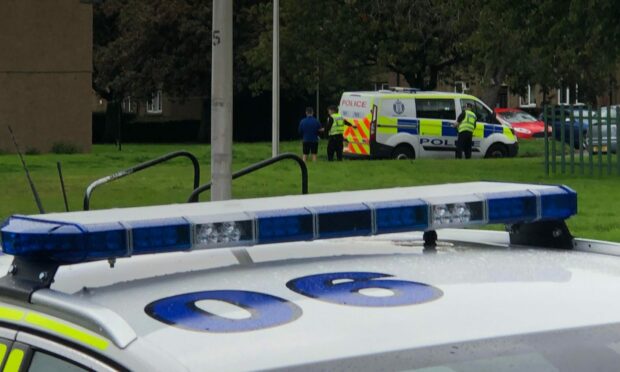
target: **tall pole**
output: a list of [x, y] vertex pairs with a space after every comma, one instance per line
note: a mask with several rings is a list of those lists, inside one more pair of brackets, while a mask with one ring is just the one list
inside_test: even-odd
[[212, 183], [211, 200], [226, 200], [231, 198], [232, 170], [233, 93], [233, 1], [227, 0], [213, 0], [212, 62], [211, 117], [211, 175]]
[[273, 50], [272, 73], [272, 157], [279, 155], [279, 142], [280, 102], [280, 80], [279, 57], [279, 0], [273, 0]]

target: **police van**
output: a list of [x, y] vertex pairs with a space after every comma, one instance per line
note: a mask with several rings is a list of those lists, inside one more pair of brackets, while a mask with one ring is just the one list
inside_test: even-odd
[[[234, 371], [243, 370], [330, 371], [334, 370], [371, 371], [430, 370], [453, 371], [549, 371], [618, 370], [620, 359], [620, 244], [573, 238], [564, 221], [577, 213], [577, 193], [565, 186], [483, 182], [425, 186], [77, 212], [11, 216], [1, 227], [2, 247], [0, 269], [8, 273], [0, 279], [0, 371]], [[508, 231], [479, 231], [470, 227], [506, 223]]]
[[403, 88], [365, 92], [344, 92], [338, 108], [344, 119], [356, 126], [347, 127], [344, 133], [345, 142], [344, 155], [350, 158], [382, 158], [409, 159], [430, 157], [435, 158], [454, 158], [456, 148], [457, 132], [454, 124], [467, 103], [472, 104], [478, 121], [473, 137], [472, 157], [513, 157], [517, 155], [518, 149], [517, 139], [510, 127], [500, 123], [490, 109], [476, 97], [464, 94], [425, 91]]

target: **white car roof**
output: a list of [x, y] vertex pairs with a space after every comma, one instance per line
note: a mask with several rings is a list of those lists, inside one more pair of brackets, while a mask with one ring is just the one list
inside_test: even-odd
[[[441, 245], [435, 255], [423, 253], [420, 233], [387, 236], [285, 244], [257, 247], [248, 250], [251, 261], [240, 264], [231, 250], [179, 253], [121, 259], [113, 271], [101, 262], [63, 267], [52, 289], [64, 292], [76, 291], [78, 277], [81, 284], [101, 282], [101, 276], [108, 275], [109, 285], [78, 290], [75, 295], [114, 311], [129, 323], [139, 337], [173, 355], [191, 370], [202, 370], [207, 364], [211, 369], [242, 370], [271, 369], [385, 352], [497, 337], [620, 322], [620, 301], [611, 300], [620, 289], [620, 258], [563, 250], [506, 249], [507, 233], [470, 231], [468, 239], [489, 240], [493, 245], [459, 243]], [[301, 308], [302, 316], [289, 323], [256, 331], [222, 333], [197, 332], [163, 323], [146, 315], [145, 306], [159, 299], [184, 293], [210, 290], [239, 290], [265, 293], [285, 299]], [[428, 284], [441, 291], [441, 296], [431, 301], [414, 305], [390, 307], [363, 307], [329, 303], [291, 291], [286, 285], [290, 280], [310, 275], [336, 272], [368, 272], [392, 275], [384, 280], [404, 280]], [[152, 271], [162, 266], [183, 267], [188, 271], [152, 277]], [[221, 315], [240, 316], [244, 313], [232, 306], [220, 308]], [[115, 282], [114, 272], [136, 276], [135, 280]], [[459, 238], [461, 230], [439, 231], [440, 236]], [[146, 265], [152, 269], [139, 275]], [[193, 265], [184, 261], [192, 256]]]

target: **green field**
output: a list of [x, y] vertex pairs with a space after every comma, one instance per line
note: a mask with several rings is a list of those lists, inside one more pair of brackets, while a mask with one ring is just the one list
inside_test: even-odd
[[[328, 163], [324, 154], [326, 144], [321, 142], [319, 162], [309, 164], [309, 193], [484, 180], [567, 184], [579, 193], [579, 214], [569, 220], [569, 226], [575, 236], [616, 241], [620, 241], [620, 178], [616, 176], [544, 176], [541, 141], [521, 141], [520, 157], [512, 159], [490, 159], [465, 161], [443, 160], [387, 161], [346, 161], [339, 163]], [[171, 151], [185, 149], [195, 154], [200, 159], [202, 170], [201, 184], [210, 180], [210, 147], [205, 145], [124, 145], [121, 153], [113, 145], [95, 145], [91, 154], [59, 155], [54, 154], [25, 156], [31, 172], [46, 211], [63, 211], [63, 204], [56, 166], [57, 160], [62, 162], [71, 211], [81, 209], [84, 192], [87, 185], [96, 179]], [[192, 188], [192, 170], [188, 159], [177, 159], [168, 163], [133, 175], [95, 190], [91, 203], [92, 209], [185, 202]], [[300, 175], [297, 165], [291, 161], [286, 161], [233, 181], [233, 194], [235, 198], [242, 198], [301, 193]], [[14, 155], [0, 155], [0, 217], [5, 218], [14, 213], [31, 214], [37, 211], [18, 157]], [[272, 146], [268, 143], [235, 144], [233, 169], [238, 170], [257, 161], [270, 157]], [[300, 145], [297, 141], [281, 143], [281, 151], [300, 152]], [[200, 200], [209, 200], [209, 194], [205, 192]]]

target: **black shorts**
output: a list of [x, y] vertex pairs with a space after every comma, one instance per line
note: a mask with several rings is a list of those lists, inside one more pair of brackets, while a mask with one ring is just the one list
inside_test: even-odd
[[306, 155], [310, 154], [314, 154], [316, 155], [318, 151], [318, 142], [303, 142], [303, 154]]

